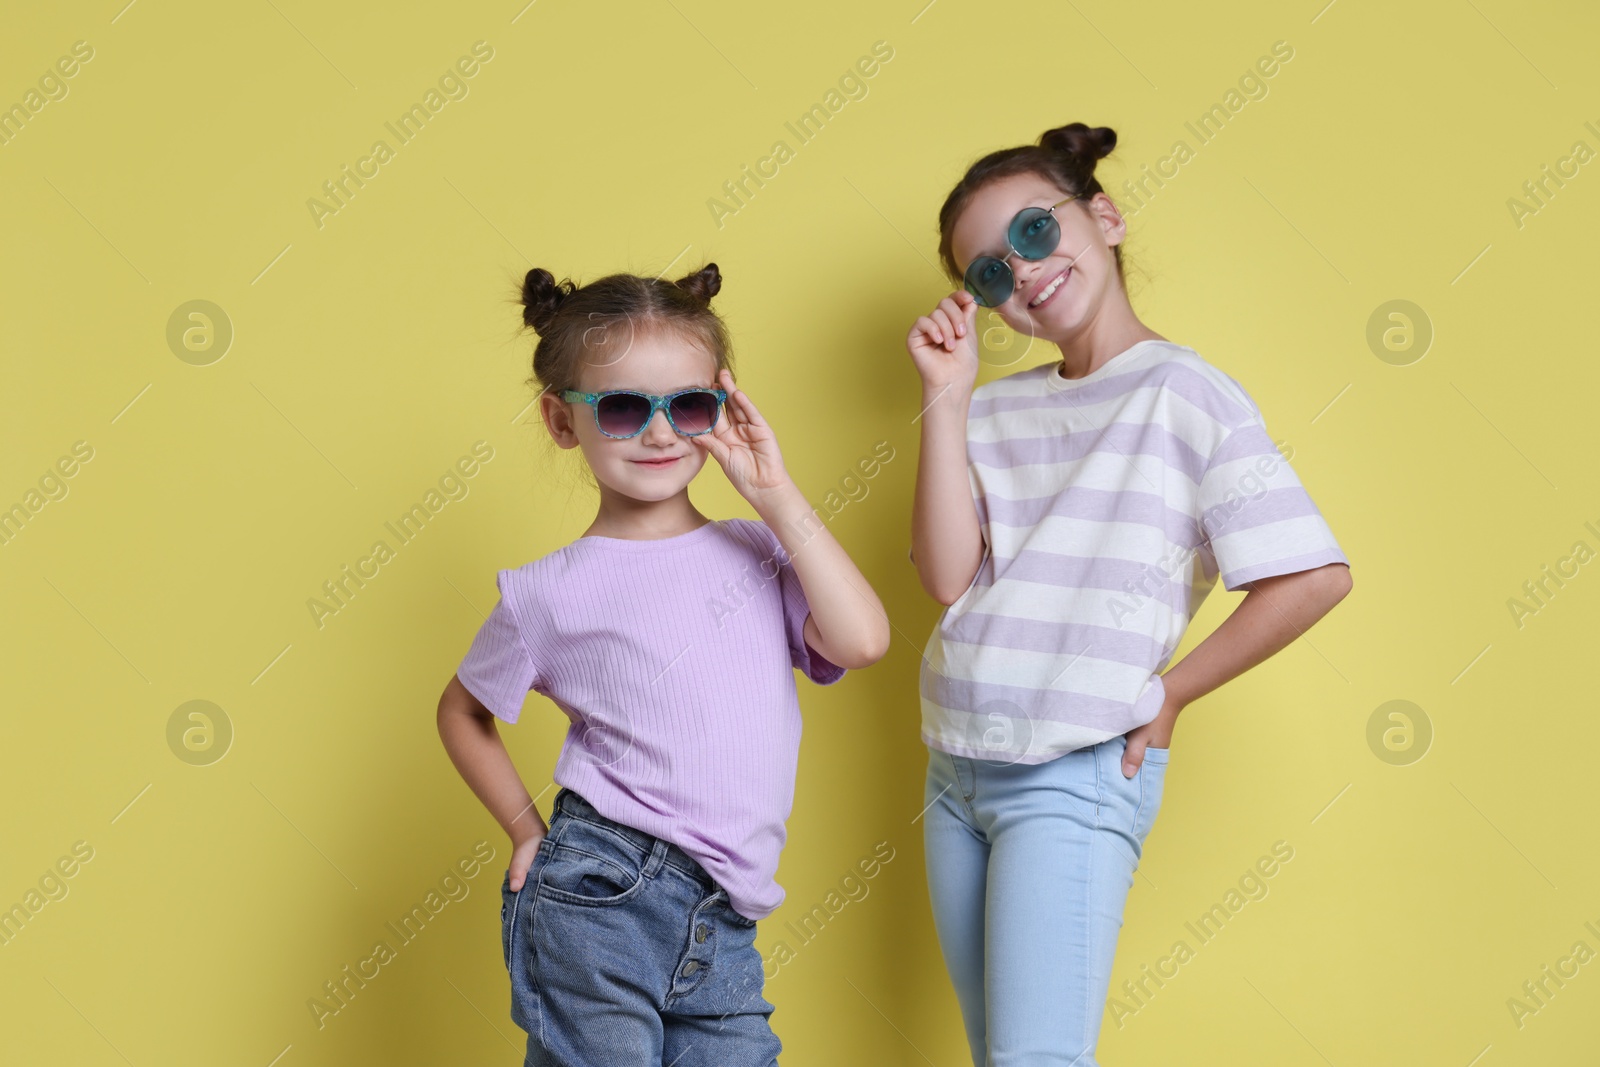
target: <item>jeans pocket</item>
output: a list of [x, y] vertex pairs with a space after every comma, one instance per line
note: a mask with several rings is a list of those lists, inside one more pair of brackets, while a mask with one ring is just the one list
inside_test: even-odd
[[1135, 776], [1139, 786], [1139, 800], [1134, 819], [1134, 832], [1141, 844], [1147, 836], [1157, 815], [1163, 798], [1165, 773], [1168, 765], [1169, 750], [1147, 747], [1141, 765]]
[[511, 929], [516, 903], [516, 895], [509, 889], [509, 869], [503, 878], [501, 889], [502, 899], [500, 912], [501, 920], [501, 938], [503, 959], [508, 972], [510, 971], [511, 953]]
[[648, 856], [633, 843], [603, 826], [577, 818], [569, 818], [560, 832], [549, 840], [547, 857], [539, 877], [537, 891], [541, 899], [592, 907], [605, 907], [620, 904], [634, 896], [644, 882], [643, 868]]
[[521, 888], [514, 891], [510, 888], [510, 868], [504, 872], [501, 887], [502, 896], [501, 913], [503, 957], [508, 971], [512, 970], [512, 964], [517, 954], [518, 935], [523, 931], [529, 917], [521, 906], [525, 894], [531, 895], [537, 887], [543, 864], [548, 856], [548, 836], [540, 844], [525, 874]]

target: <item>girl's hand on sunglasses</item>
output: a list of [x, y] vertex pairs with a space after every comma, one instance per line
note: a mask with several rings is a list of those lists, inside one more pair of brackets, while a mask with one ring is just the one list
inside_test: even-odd
[[728, 393], [723, 416], [711, 431], [691, 437], [690, 441], [710, 452], [739, 492], [754, 505], [759, 498], [792, 485], [784, 466], [775, 435], [746, 394], [738, 388], [728, 370], [722, 369], [718, 384]]
[[974, 296], [963, 288], [942, 299], [930, 314], [917, 319], [907, 339], [907, 348], [926, 390], [943, 390], [952, 385], [970, 389], [975, 382], [979, 364], [975, 323], [978, 304]]

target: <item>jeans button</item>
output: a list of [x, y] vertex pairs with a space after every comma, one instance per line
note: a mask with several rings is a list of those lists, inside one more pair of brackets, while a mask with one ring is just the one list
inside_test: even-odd
[[697, 943], [703, 943], [707, 939], [709, 932], [708, 927], [702, 923], [697, 926], [694, 937]]
[[692, 975], [698, 971], [700, 964], [694, 960], [690, 960], [683, 966], [682, 971], [683, 976], [687, 977]]

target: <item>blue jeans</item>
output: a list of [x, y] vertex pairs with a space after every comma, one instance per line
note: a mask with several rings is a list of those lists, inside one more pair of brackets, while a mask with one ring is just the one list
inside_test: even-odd
[[1129, 780], [1120, 771], [1127, 738], [1121, 735], [1037, 765], [1007, 765], [930, 750], [924, 833], [930, 896], [939, 943], [960, 1004], [974, 1063], [980, 1067], [1092, 1067], [1124, 906], [1148, 834], [1160, 805], [1169, 749], [1147, 748], [1140, 770]]
[[768, 1024], [774, 1007], [763, 998], [763, 962], [753, 943], [757, 924], [732, 910], [727, 895], [697, 862], [676, 846], [602, 816], [579, 795], [563, 788], [557, 795], [548, 830], [519, 892], [510, 890], [508, 871], [502, 885], [502, 948], [512, 985], [511, 1017], [528, 1035], [525, 1067], [610, 1067], [651, 1064], [689, 1067], [772, 1067], [782, 1046]]

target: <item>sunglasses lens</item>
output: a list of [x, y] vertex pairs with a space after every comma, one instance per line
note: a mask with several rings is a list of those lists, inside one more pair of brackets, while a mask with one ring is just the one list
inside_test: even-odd
[[598, 425], [602, 432], [610, 436], [623, 437], [632, 436], [642, 429], [651, 413], [651, 406], [648, 399], [637, 394], [617, 393], [601, 397], [595, 408]]
[[1017, 214], [1011, 223], [1009, 235], [1012, 246], [1019, 255], [1031, 261], [1044, 259], [1055, 251], [1059, 243], [1060, 229], [1054, 215], [1042, 208], [1027, 208]]
[[970, 264], [964, 277], [965, 287], [976, 299], [981, 306], [995, 307], [1006, 302], [1014, 290], [1014, 278], [1010, 269], [1003, 261], [989, 256], [981, 256]]
[[707, 391], [697, 391], [683, 394], [675, 398], [669, 406], [670, 419], [676, 429], [684, 435], [693, 436], [708, 432], [715, 426], [718, 414], [718, 400], [714, 393]]

